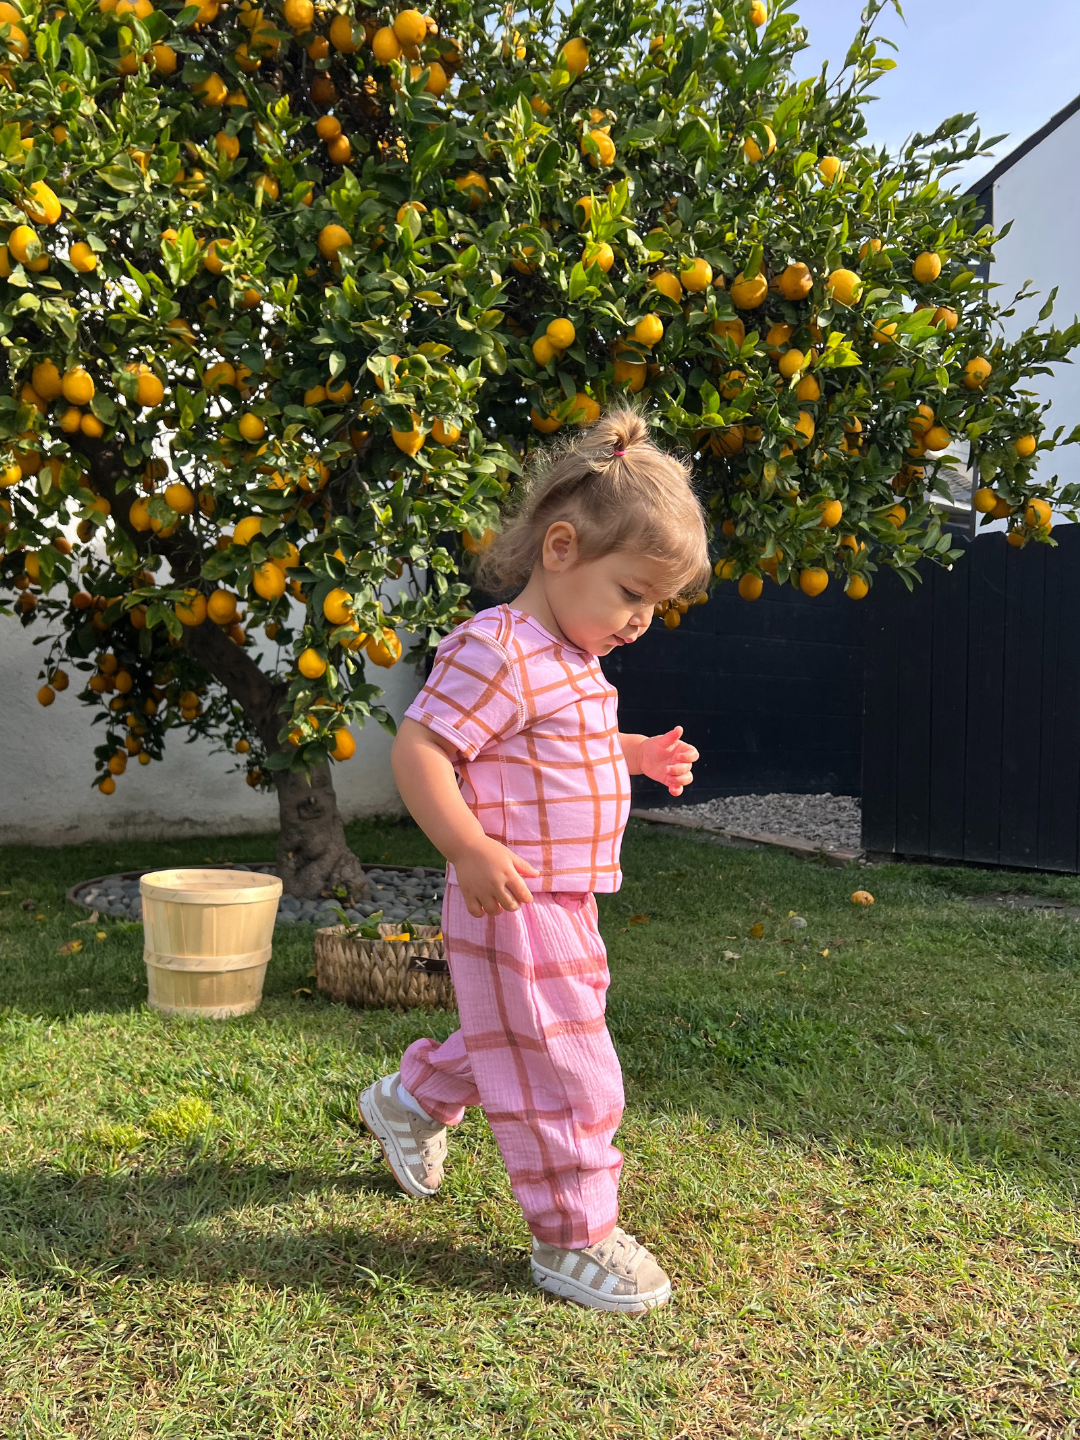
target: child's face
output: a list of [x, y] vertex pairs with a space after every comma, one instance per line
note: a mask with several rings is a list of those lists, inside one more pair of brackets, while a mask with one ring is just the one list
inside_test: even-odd
[[[671, 594], [671, 570], [654, 558], [632, 550], [617, 551], [593, 560], [577, 560], [577, 538], [572, 526], [559, 521], [549, 530], [543, 550], [544, 595], [561, 632], [577, 647], [601, 657], [624, 644], [632, 643], [647, 631], [652, 620], [654, 605]], [[552, 535], [565, 530], [571, 534]]]

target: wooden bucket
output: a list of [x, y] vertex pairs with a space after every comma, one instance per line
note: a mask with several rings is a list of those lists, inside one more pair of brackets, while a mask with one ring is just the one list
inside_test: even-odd
[[[317, 929], [315, 939], [316, 977], [318, 989], [335, 1001], [359, 1008], [405, 1007], [455, 1009], [456, 999], [445, 956], [439, 927], [415, 926], [415, 940], [405, 941], [387, 939], [373, 940], [347, 936], [342, 926]], [[400, 924], [386, 921], [378, 927], [383, 937], [401, 933]]]
[[163, 1013], [225, 1018], [249, 1013], [260, 1005], [266, 967], [270, 958], [278, 901], [283, 889], [281, 878], [247, 871], [193, 868], [158, 871], [143, 875], [140, 882], [143, 906], [144, 952], [148, 981], [148, 1004]]

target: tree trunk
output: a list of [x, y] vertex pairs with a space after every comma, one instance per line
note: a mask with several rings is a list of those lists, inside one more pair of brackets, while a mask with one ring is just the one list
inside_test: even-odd
[[[276, 867], [286, 893], [302, 899], [318, 899], [343, 886], [351, 902], [369, 898], [370, 891], [359, 860], [348, 848], [328, 761], [307, 775], [283, 770], [272, 772], [279, 800], [279, 832]], [[209, 620], [199, 626], [185, 627], [183, 641], [186, 649], [228, 692], [254, 726], [268, 756], [284, 749], [277, 739], [287, 687], [271, 683], [247, 653]], [[112, 445], [85, 442], [77, 446], [90, 463], [95, 490], [110, 501], [115, 522], [125, 530], [141, 553], [146, 553], [146, 537], [133, 530], [126, 518], [127, 505], [117, 499], [115, 477], [125, 472], [121, 458]], [[182, 532], [173, 540], [157, 543], [168, 560], [177, 588], [193, 584], [200, 575], [203, 553], [195, 536]]]
[[[366, 899], [370, 892], [359, 861], [348, 848], [330, 771], [329, 761], [307, 775], [284, 770], [272, 771], [279, 802], [279, 831], [276, 866], [286, 893], [305, 899], [316, 899], [344, 886], [350, 901]], [[280, 709], [287, 687], [271, 684], [251, 658], [214, 624], [186, 627], [183, 642], [193, 657], [223, 685], [254, 726], [268, 755], [283, 749], [276, 737], [282, 722]]]
[[370, 892], [360, 862], [347, 845], [328, 763], [315, 769], [310, 777], [286, 771], [275, 772], [279, 803], [280, 827], [277, 851], [277, 868], [286, 892], [302, 898], [316, 898], [343, 886], [352, 900], [367, 898]]

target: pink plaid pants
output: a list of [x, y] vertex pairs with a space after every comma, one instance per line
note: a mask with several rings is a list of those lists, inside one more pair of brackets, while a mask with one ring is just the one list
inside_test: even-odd
[[406, 1050], [400, 1069], [402, 1083], [431, 1117], [452, 1127], [460, 1122], [466, 1106], [482, 1105], [509, 1173], [511, 1186], [534, 1236], [562, 1248], [582, 1248], [606, 1237], [616, 1225], [618, 1184], [623, 1155], [610, 1144], [625, 1105], [621, 1068], [605, 1023], [605, 1000], [609, 979], [605, 948], [598, 932], [596, 902], [588, 892], [539, 892], [521, 910], [478, 919], [469, 915], [458, 887], [449, 885], [442, 906], [445, 947], [457, 996], [461, 1028], [441, 1044], [425, 1037]]

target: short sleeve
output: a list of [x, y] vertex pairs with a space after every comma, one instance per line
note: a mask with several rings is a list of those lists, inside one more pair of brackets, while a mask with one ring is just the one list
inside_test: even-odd
[[515, 670], [505, 649], [497, 641], [463, 627], [440, 644], [429, 680], [406, 712], [406, 717], [418, 721], [455, 746], [470, 761], [486, 747], [518, 732], [525, 724], [524, 707]]

